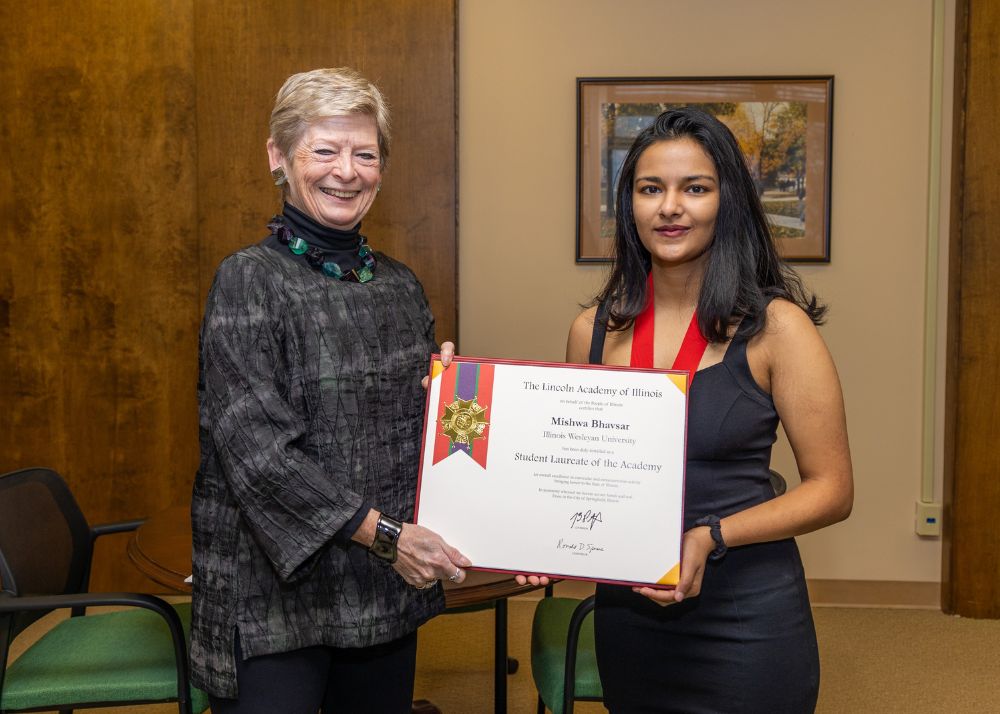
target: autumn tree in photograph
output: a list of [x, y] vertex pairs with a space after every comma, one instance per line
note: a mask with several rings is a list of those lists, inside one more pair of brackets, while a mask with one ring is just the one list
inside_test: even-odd
[[689, 106], [696, 107], [718, 118], [733, 132], [770, 225], [775, 244], [783, 257], [794, 262], [829, 262], [833, 76], [714, 77], [577, 77], [577, 202], [576, 259], [578, 263], [609, 262], [614, 242], [617, 184], [625, 157], [639, 133], [648, 128], [663, 111]]
[[[805, 155], [806, 102], [770, 101], [765, 102], [741, 102], [697, 103], [693, 105], [715, 116], [729, 127], [738, 141], [774, 229], [776, 237], [800, 237], [804, 235]], [[602, 190], [605, 217], [602, 233], [613, 234], [613, 211], [615, 186], [622, 161], [635, 136], [650, 124], [662, 111], [688, 105], [683, 103], [607, 103], [602, 105]]]

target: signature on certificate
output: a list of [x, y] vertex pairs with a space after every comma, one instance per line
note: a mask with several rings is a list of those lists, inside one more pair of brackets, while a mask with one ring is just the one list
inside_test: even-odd
[[575, 512], [570, 518], [570, 529], [579, 529], [592, 530], [596, 523], [603, 523], [602, 514], [600, 511], [593, 511], [589, 509], [588, 510]]
[[561, 537], [556, 544], [556, 549], [561, 550], [569, 550], [573, 551], [573, 555], [581, 555], [586, 556], [593, 552], [602, 552], [606, 549], [602, 547], [591, 543], [577, 542], [565, 542]]

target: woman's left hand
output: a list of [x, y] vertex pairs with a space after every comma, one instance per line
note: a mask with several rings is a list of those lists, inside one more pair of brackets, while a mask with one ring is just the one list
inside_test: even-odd
[[633, 591], [646, 597], [662, 607], [681, 602], [684, 598], [699, 596], [706, 563], [709, 555], [714, 549], [715, 545], [708, 527], [700, 526], [683, 533], [680, 578], [675, 590], [656, 589], [648, 587], [633, 587]]
[[[440, 360], [444, 368], [448, 368], [452, 362], [455, 352], [455, 345], [450, 341], [445, 341], [440, 348]], [[429, 380], [429, 376], [424, 376], [421, 382], [424, 389], [428, 388]]]

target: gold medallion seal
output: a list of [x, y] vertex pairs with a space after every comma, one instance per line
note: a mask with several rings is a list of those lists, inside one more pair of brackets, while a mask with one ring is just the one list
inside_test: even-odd
[[440, 419], [442, 433], [455, 443], [471, 445], [472, 441], [477, 438], [481, 438], [488, 423], [485, 417], [485, 411], [488, 407], [479, 406], [475, 397], [470, 400], [458, 399], [451, 404], [445, 406], [445, 412]]

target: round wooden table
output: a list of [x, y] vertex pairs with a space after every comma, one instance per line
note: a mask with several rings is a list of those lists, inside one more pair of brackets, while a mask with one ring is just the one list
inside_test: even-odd
[[[178, 505], [151, 515], [132, 535], [127, 546], [128, 557], [138, 569], [157, 584], [174, 592], [190, 594], [192, 587], [186, 580], [191, 574], [192, 535], [190, 525], [190, 506]], [[443, 580], [446, 606], [450, 611], [471, 606], [492, 603], [495, 611], [495, 659], [494, 676], [496, 712], [506, 712], [507, 706], [506, 676], [508, 672], [507, 643], [507, 598], [537, 589], [530, 585], [519, 586], [510, 575], [478, 571], [467, 571], [467, 577], [461, 585]]]

